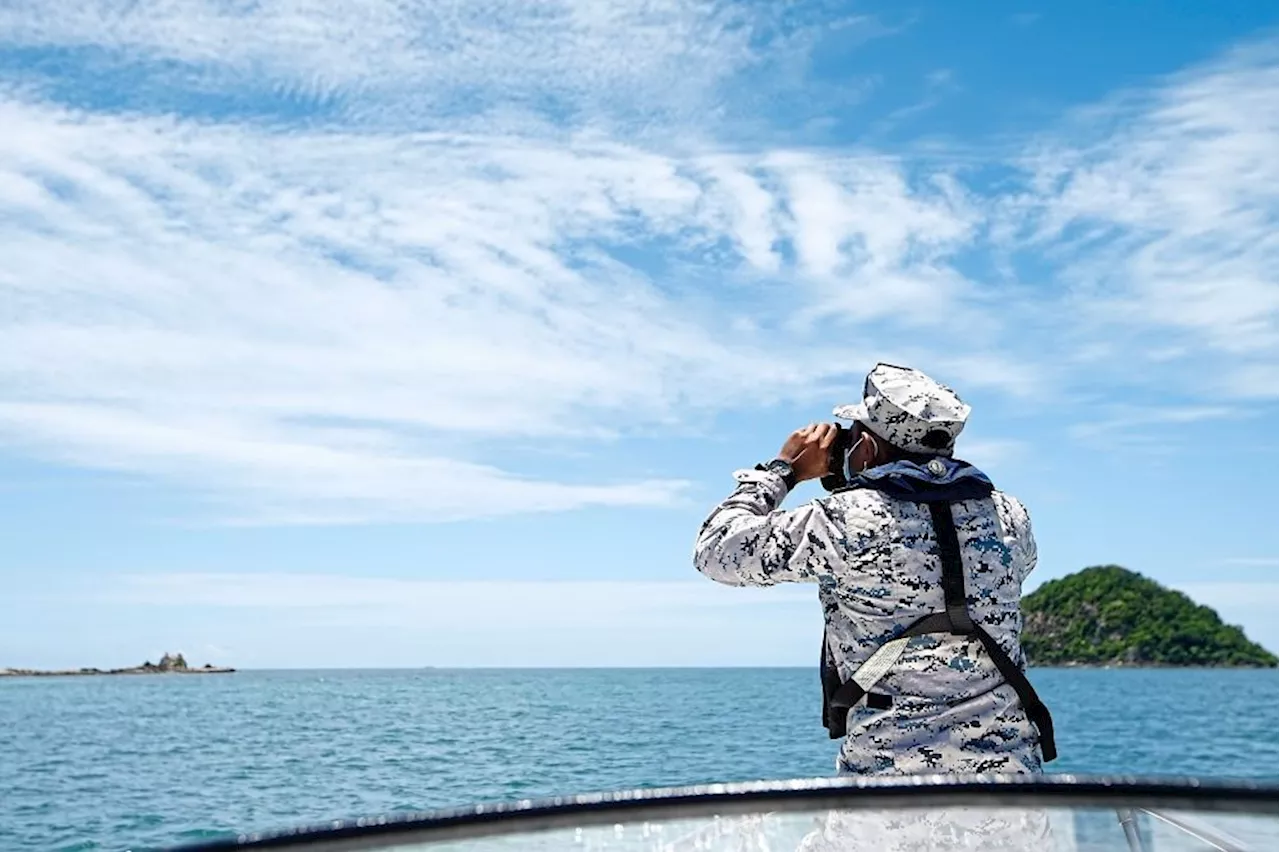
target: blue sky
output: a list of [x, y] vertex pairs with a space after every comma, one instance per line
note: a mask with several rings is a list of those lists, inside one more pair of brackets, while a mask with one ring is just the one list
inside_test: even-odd
[[1042, 557], [1032, 585], [1095, 563], [1118, 563], [1188, 592], [1274, 650], [1277, 644], [1277, 17], [1258, 3], [877, 4], [581, 0], [434, 5], [398, 2], [16, 2], [0, 11], [0, 585], [0, 666], [126, 665], [172, 648], [196, 660], [252, 667], [451, 665], [812, 665], [822, 628], [812, 588], [725, 589], [693, 573], [690, 547], [704, 513], [732, 487], [731, 471], [770, 457], [788, 432], [853, 399], [877, 359], [915, 365], [954, 386], [975, 410], [959, 450], [1030, 507]]

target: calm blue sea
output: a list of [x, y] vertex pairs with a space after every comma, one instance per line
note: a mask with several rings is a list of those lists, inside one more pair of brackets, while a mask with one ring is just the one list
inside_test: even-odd
[[[820, 726], [817, 673], [806, 669], [666, 670], [426, 670], [242, 672], [227, 676], [0, 679], [0, 850], [136, 849], [344, 816], [611, 788], [833, 774], [836, 745]], [[1056, 717], [1060, 754], [1054, 772], [1130, 773], [1278, 779], [1280, 699], [1277, 672], [1210, 670], [1037, 670], [1032, 678]]]

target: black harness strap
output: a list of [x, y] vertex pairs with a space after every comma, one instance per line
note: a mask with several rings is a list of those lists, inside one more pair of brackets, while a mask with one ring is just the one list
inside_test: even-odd
[[974, 630], [975, 626], [968, 612], [960, 548], [950, 504], [943, 502], [928, 503], [938, 544], [942, 568], [942, 582], [946, 614], [952, 635], [970, 635]]
[[1043, 761], [1052, 762], [1057, 756], [1052, 717], [1047, 707], [1041, 700], [1023, 671], [1013, 662], [994, 638], [981, 626], [975, 625], [975, 632], [1003, 677], [1013, 688], [1030, 720], [1038, 730]]
[[[902, 640], [925, 634], [948, 633], [959, 636], [977, 636], [1005, 681], [1012, 686], [1030, 720], [1038, 729], [1043, 762], [1053, 761], [1057, 756], [1052, 717], [1024, 673], [985, 628], [974, 622], [968, 610], [961, 554], [950, 502], [929, 502], [929, 506], [941, 557], [945, 611], [929, 614], [916, 621], [893, 641]], [[852, 678], [842, 684], [828, 653], [827, 637], [824, 631], [822, 666], [824, 700], [823, 721], [833, 739], [846, 736], [846, 712], [866, 696], [868, 706], [874, 709], [887, 709], [891, 703], [889, 696], [868, 692]]]

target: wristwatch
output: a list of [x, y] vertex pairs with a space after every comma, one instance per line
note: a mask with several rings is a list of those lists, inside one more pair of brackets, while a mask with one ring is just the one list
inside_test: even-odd
[[792, 464], [783, 459], [775, 458], [768, 462], [757, 464], [755, 469], [763, 471], [770, 471], [776, 473], [782, 477], [788, 490], [793, 489], [796, 485], [796, 476]]

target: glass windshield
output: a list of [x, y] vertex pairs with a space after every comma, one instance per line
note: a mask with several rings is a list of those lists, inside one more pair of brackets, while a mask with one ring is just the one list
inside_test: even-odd
[[[645, 791], [581, 797], [547, 803], [521, 802], [416, 816], [366, 819], [268, 836], [244, 836], [233, 842], [238, 847], [368, 850], [425, 850], [455, 852], [550, 851], [671, 852], [713, 850], [744, 852], [871, 850], [878, 852], [922, 852], [959, 849], [1156, 852], [1203, 850], [1275, 850], [1280, 846], [1274, 785], [1203, 786], [1193, 782], [1155, 785], [1065, 778], [1051, 782], [946, 780], [840, 785], [817, 781], [796, 781], [768, 788], [722, 785], [717, 789]], [[202, 849], [231, 848], [215, 844]]]
[[499, 850], [647, 852], [778, 850], [813, 852], [820, 850], [898, 850], [902, 852], [930, 852], [934, 850], [985, 849], [1076, 852], [1115, 850], [1145, 850], [1149, 852], [1190, 852], [1194, 850], [1275, 850], [1280, 843], [1276, 818], [1262, 816], [1136, 811], [1126, 813], [1104, 808], [1065, 809], [951, 808], [890, 810], [769, 813], [702, 819], [636, 820], [607, 825], [524, 832], [501, 837], [381, 843], [361, 848], [388, 850], [431, 850], [437, 852], [495, 852]]

